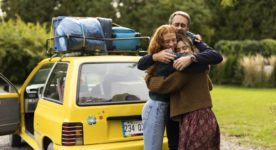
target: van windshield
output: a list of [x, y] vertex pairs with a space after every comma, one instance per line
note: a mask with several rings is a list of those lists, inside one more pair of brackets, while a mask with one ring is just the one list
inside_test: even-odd
[[148, 99], [148, 90], [145, 83], [144, 78], [144, 72], [137, 69], [137, 63], [93, 63], [89, 64], [82, 64], [79, 75], [77, 100], [79, 105], [91, 105], [100, 104], [123, 103], [130, 103], [143, 102]]

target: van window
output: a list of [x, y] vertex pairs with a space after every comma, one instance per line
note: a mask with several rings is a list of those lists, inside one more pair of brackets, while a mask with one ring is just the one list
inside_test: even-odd
[[29, 85], [40, 84], [45, 84], [45, 82], [51, 69], [53, 65], [53, 63], [51, 64], [47, 64], [41, 67], [31, 80], [29, 84]]
[[144, 78], [144, 72], [137, 69], [136, 63], [95, 63], [91, 64], [83, 64], [80, 69], [78, 87], [77, 96], [78, 104], [81, 105], [105, 104], [116, 103], [125, 103], [142, 102], [148, 99], [148, 90], [145, 83]]
[[45, 98], [59, 102], [63, 102], [63, 98], [64, 92], [65, 83], [67, 72], [68, 64], [66, 63], [56, 63], [56, 64], [52, 72], [51, 73], [46, 85], [43, 97], [45, 97]]
[[50, 63], [52, 64], [46, 64], [41, 67], [36, 73], [28, 84], [28, 86], [27, 86], [24, 94], [25, 104], [25, 112], [28, 113], [33, 113], [35, 110], [37, 103], [38, 99], [41, 98], [41, 95], [44, 87], [46, 83], [46, 81], [51, 70], [54, 64], [55, 63]]

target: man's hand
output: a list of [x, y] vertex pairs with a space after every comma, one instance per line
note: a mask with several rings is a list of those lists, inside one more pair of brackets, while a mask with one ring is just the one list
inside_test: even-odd
[[169, 63], [173, 60], [174, 60], [176, 56], [175, 55], [171, 53], [166, 50], [163, 50], [157, 53], [153, 54], [153, 56], [152, 56], [154, 61], [157, 61], [165, 63]]
[[195, 36], [195, 40], [194, 41], [198, 43], [199, 43], [203, 40], [202, 39], [201, 35], [197, 34]]
[[192, 59], [190, 58], [193, 56], [189, 55], [187, 56], [185, 56], [181, 57], [174, 61], [173, 67], [177, 70], [180, 71], [187, 67], [188, 66], [192, 63]]

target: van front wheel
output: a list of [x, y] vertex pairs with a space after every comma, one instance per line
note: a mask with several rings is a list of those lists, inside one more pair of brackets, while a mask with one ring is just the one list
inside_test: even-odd
[[9, 136], [9, 139], [11, 147], [20, 147], [22, 143], [21, 138], [20, 136], [16, 134], [13, 134]]

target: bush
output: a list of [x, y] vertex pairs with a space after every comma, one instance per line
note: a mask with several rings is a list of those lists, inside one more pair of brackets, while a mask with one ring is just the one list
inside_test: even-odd
[[272, 55], [276, 55], [276, 40], [270, 39], [266, 39], [259, 41], [253, 40], [235, 41], [230, 41], [222, 40], [216, 43], [214, 47], [222, 53], [227, 56], [232, 54], [241, 55], [253, 55], [260, 54], [266, 57], [268, 57]]
[[246, 87], [258, 87], [262, 88], [267, 87], [275, 87], [276, 85], [276, 56], [274, 55], [270, 57], [267, 58], [260, 55], [252, 56], [244, 56], [240, 59], [234, 55], [230, 55], [227, 57], [224, 56], [224, 58], [223, 62], [215, 66], [213, 66], [210, 74], [212, 79], [214, 83], [219, 84], [225, 84], [238, 85]]
[[221, 40], [217, 42], [214, 46], [215, 49], [218, 50], [222, 53], [227, 56], [227, 55], [231, 55], [234, 54], [238, 55], [242, 52], [239, 51], [242, 51], [242, 48], [239, 41], [231, 41]]
[[271, 84], [272, 82], [273, 87], [276, 87], [276, 55], [274, 55], [269, 58], [269, 63], [272, 67], [271, 80]]
[[276, 56], [276, 40], [270, 39], [265, 39], [260, 41], [251, 40], [237, 41], [230, 41], [222, 40], [216, 43], [214, 47], [224, 55], [224, 62], [211, 68], [211, 75], [214, 83], [219, 84], [229, 84], [240, 85], [248, 87], [276, 87], [276, 60], [274, 60]]
[[261, 87], [263, 83], [264, 79], [264, 58], [260, 55], [255, 56], [243, 57], [240, 62], [242, 67], [243, 67], [245, 75], [244, 77], [243, 84], [246, 87]]
[[260, 55], [255, 55], [257, 56], [244, 57], [241, 61], [241, 66], [243, 67], [245, 74], [243, 82], [243, 85], [247, 87], [274, 87], [275, 85], [275, 72], [276, 56], [273, 56], [269, 58], [266, 58]]
[[242, 51], [241, 49], [242, 54], [247, 55], [251, 55], [262, 54], [262, 48], [260, 42], [255, 40], [246, 40], [244, 41], [240, 41], [241, 47], [242, 45]]
[[262, 49], [262, 54], [267, 57], [267, 56], [276, 55], [276, 40], [270, 39], [263, 39], [265, 40], [261, 40], [260, 42]]
[[48, 37], [49, 39], [49, 33], [46, 32], [46, 26], [44, 25], [29, 23], [25, 23], [19, 18], [15, 20], [10, 20], [1, 24], [0, 25], [0, 66], [1, 64], [0, 72], [10, 79], [12, 82], [21, 83], [23, 82], [26, 76], [33, 68], [37, 63], [39, 61], [45, 57], [45, 42]]
[[223, 56], [223, 61], [220, 63], [216, 65], [212, 66], [211, 67], [210, 76], [212, 80], [213, 83], [219, 84], [223, 84], [225, 82], [223, 81], [225, 74], [225, 63], [227, 62], [227, 58]]
[[243, 74], [242, 69], [239, 64], [239, 59], [238, 55], [230, 54], [232, 55], [224, 56], [223, 62], [217, 65], [211, 67], [211, 71], [210, 75], [212, 80], [215, 84], [225, 84], [240, 85], [242, 81]]

